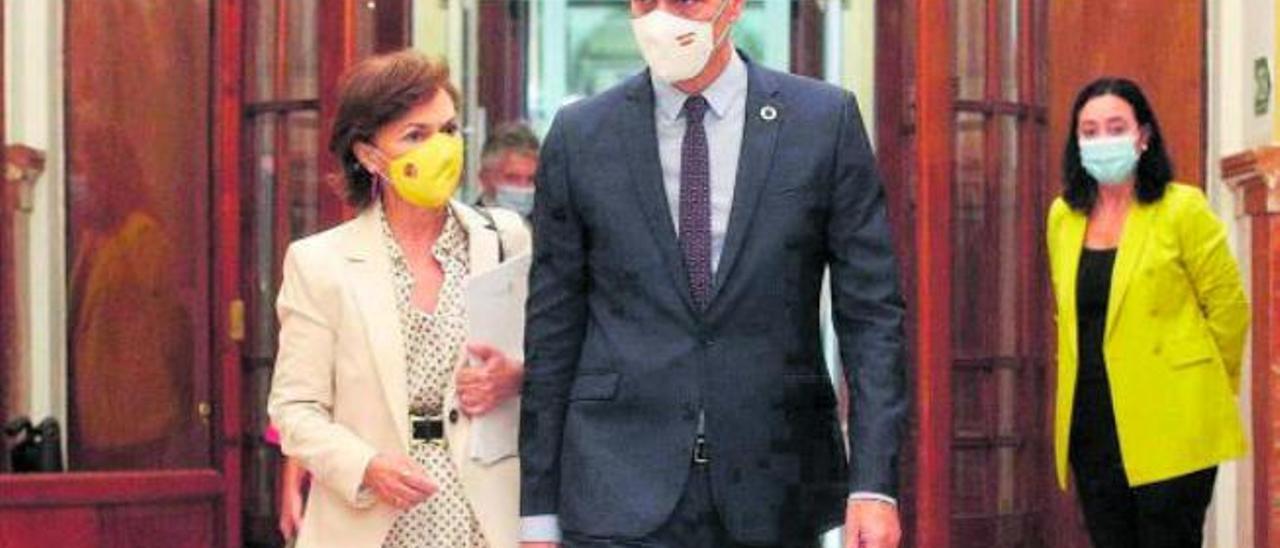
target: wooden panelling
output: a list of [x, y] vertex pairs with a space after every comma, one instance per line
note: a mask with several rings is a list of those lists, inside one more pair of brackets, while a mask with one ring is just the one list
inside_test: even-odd
[[1070, 117], [1070, 107], [1080, 89], [1095, 78], [1108, 75], [1129, 77], [1139, 83], [1153, 106], [1174, 163], [1177, 178], [1203, 185], [1204, 175], [1204, 147], [1206, 135], [1205, 96], [1205, 25], [1203, 0], [1130, 0], [1119, 2], [1112, 0], [1056, 0], [1050, 2], [1049, 33], [1050, 50], [1048, 64], [1050, 91], [1048, 107], [1050, 119], [1050, 168], [1048, 183], [1055, 189], [1061, 188], [1060, 164]]
[[27, 508], [0, 508], [0, 546], [7, 548], [102, 548], [100, 517], [96, 509], [89, 507], [56, 508], [50, 507], [29, 507]]
[[213, 504], [196, 502], [164, 505], [105, 507], [100, 510], [101, 514], [103, 546], [114, 548], [206, 548], [214, 545]]
[[121, 504], [218, 497], [225, 493], [225, 479], [213, 470], [198, 471], [169, 471], [55, 474], [24, 474], [0, 476], [0, 509], [19, 507], [48, 506], [77, 506], [97, 504]]
[[13, 548], [207, 548], [215, 545], [214, 505], [209, 502], [181, 502], [176, 503], [141, 505], [105, 505], [58, 507], [39, 506], [20, 508], [0, 508], [0, 547]]

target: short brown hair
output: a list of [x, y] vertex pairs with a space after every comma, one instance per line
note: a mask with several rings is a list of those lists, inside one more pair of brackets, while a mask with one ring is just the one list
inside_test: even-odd
[[501, 124], [488, 136], [482, 150], [482, 158], [488, 158], [507, 151], [511, 151], [534, 156], [538, 156], [540, 143], [534, 132], [527, 124], [518, 121]]
[[414, 107], [433, 98], [441, 90], [445, 91], [459, 107], [459, 93], [450, 81], [449, 68], [445, 61], [432, 59], [419, 52], [407, 49], [368, 58], [352, 66], [342, 78], [339, 93], [339, 101], [328, 148], [339, 160], [343, 168], [345, 183], [343, 190], [346, 200], [353, 208], [362, 209], [373, 203], [372, 190], [373, 176], [359, 162], [354, 152], [354, 145], [359, 142], [370, 142], [377, 131], [385, 125], [403, 116]]

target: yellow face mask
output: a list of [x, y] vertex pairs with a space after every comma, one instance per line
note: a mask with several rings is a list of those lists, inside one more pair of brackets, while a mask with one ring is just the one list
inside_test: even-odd
[[416, 148], [390, 161], [387, 167], [391, 185], [404, 200], [416, 206], [431, 209], [443, 207], [450, 199], [459, 185], [464, 161], [464, 145], [461, 136], [442, 133], [436, 133]]

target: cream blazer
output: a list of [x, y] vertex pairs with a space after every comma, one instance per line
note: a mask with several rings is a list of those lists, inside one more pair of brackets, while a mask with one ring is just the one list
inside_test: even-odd
[[[297, 546], [301, 548], [379, 548], [400, 511], [379, 501], [361, 485], [365, 467], [379, 452], [409, 454], [410, 432], [404, 344], [394, 296], [391, 260], [385, 249], [378, 215], [372, 207], [353, 220], [290, 245], [284, 261], [283, 283], [276, 303], [280, 323], [279, 348], [268, 406], [272, 421], [280, 432], [284, 453], [300, 460], [313, 479]], [[445, 436], [467, 497], [492, 548], [516, 547], [519, 516], [519, 464], [515, 454], [487, 466], [469, 459], [469, 419], [457, 409], [456, 390], [451, 381], [444, 400]], [[473, 275], [495, 268], [499, 260], [499, 237], [507, 258], [529, 252], [529, 231], [516, 213], [491, 209], [492, 221], [468, 206], [456, 202], [450, 205], [469, 237], [470, 270]]]

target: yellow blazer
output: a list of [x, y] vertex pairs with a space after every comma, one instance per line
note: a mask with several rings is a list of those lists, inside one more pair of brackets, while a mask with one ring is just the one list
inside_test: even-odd
[[[1238, 269], [1227, 244], [1225, 227], [1212, 213], [1200, 189], [1173, 182], [1159, 201], [1146, 205], [1134, 203], [1123, 228], [1110, 289], [1103, 348], [1124, 469], [1131, 485], [1137, 486], [1176, 477], [1238, 457], [1247, 449], [1235, 400], [1250, 312]], [[1057, 303], [1058, 363], [1055, 438], [1056, 463], [1059, 486], [1066, 489], [1069, 432], [1078, 367], [1076, 277], [1088, 219], [1058, 198], [1048, 213], [1047, 236], [1052, 283]]]
[[[297, 547], [379, 548], [400, 511], [379, 501], [361, 485], [366, 464], [379, 452], [409, 453], [410, 427], [403, 340], [396, 307], [390, 258], [386, 252], [377, 213], [371, 209], [334, 229], [291, 243], [284, 262], [284, 281], [276, 304], [281, 324], [278, 354], [269, 402], [269, 414], [280, 432], [284, 452], [300, 460], [313, 479]], [[518, 534], [519, 464], [515, 454], [486, 466], [469, 458], [469, 419], [456, 410], [455, 388], [451, 382], [445, 395], [444, 416], [458, 419], [445, 421], [445, 436], [465, 492], [486, 538], [494, 548], [516, 547]], [[470, 269], [473, 275], [497, 267], [499, 236], [483, 217], [468, 207], [455, 203], [452, 208], [469, 236]], [[529, 251], [529, 233], [516, 213], [492, 210], [507, 258]]]

